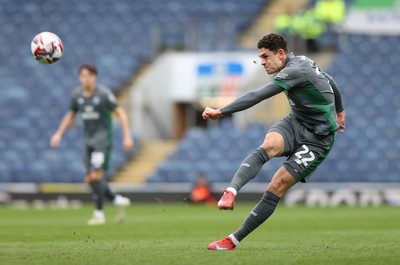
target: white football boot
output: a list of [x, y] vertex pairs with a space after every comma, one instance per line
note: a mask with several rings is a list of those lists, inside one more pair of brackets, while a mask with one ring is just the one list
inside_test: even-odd
[[115, 198], [113, 202], [114, 204], [117, 208], [116, 222], [119, 223], [123, 222], [123, 219], [124, 221], [126, 215], [125, 208], [129, 206], [131, 203], [130, 199], [126, 197], [124, 197], [118, 194]]
[[92, 226], [93, 225], [102, 225], [106, 223], [106, 219], [105, 218], [104, 212], [99, 210], [95, 210], [93, 214], [92, 218], [87, 221], [87, 224]]

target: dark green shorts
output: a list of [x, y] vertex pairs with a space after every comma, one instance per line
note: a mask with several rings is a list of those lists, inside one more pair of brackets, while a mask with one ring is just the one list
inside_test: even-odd
[[283, 166], [287, 169], [296, 180], [301, 182], [305, 182], [328, 155], [334, 143], [334, 133], [326, 136], [316, 134], [304, 127], [294, 116], [290, 115], [274, 124], [268, 132], [278, 132], [284, 137], [284, 152], [282, 156], [288, 157]]
[[101, 169], [105, 171], [108, 169], [109, 165], [111, 151], [111, 147], [105, 147], [95, 146], [85, 145], [85, 164], [87, 172], [88, 173], [92, 170], [99, 170]]

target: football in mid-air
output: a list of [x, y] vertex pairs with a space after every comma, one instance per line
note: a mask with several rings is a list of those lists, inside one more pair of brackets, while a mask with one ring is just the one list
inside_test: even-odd
[[41, 32], [34, 37], [31, 43], [31, 50], [32, 54], [37, 61], [43, 64], [52, 64], [56, 62], [56, 61], [60, 59], [63, 53], [63, 45], [60, 39], [56, 34], [49, 32]]

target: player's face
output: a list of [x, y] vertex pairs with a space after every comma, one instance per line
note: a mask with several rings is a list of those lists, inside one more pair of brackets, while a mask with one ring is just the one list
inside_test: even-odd
[[82, 69], [79, 75], [79, 79], [83, 87], [83, 88], [90, 89], [95, 87], [96, 85], [97, 76], [86, 69]]
[[283, 69], [285, 62], [286, 58], [286, 54], [284, 50], [280, 49], [275, 53], [265, 48], [260, 48], [259, 51], [259, 56], [261, 60], [261, 63], [268, 74], [272, 74], [277, 72]]

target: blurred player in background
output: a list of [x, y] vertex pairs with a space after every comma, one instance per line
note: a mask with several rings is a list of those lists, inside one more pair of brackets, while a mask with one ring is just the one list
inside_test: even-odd
[[280, 35], [272, 33], [265, 36], [259, 41], [257, 46], [262, 65], [268, 74], [277, 73], [273, 81], [257, 89], [247, 93], [221, 109], [206, 108], [202, 115], [204, 119], [217, 119], [230, 114], [247, 109], [258, 103], [279, 93], [284, 92], [287, 96], [293, 112], [273, 125], [267, 133], [263, 143], [251, 154], [245, 158], [219, 202], [218, 207], [222, 210], [230, 210], [234, 208], [235, 197], [241, 188], [258, 174], [264, 164], [271, 158], [284, 156], [288, 157], [281, 168], [275, 173], [262, 198], [252, 211], [245, 221], [235, 232], [220, 240], [208, 244], [208, 250], [232, 250], [248, 235], [272, 215], [280, 199], [288, 189], [298, 182], [305, 182], [326, 157], [333, 146], [336, 131], [343, 132], [345, 125], [345, 113], [342, 103], [340, 92], [334, 80], [328, 75], [318, 68], [312, 60], [304, 56], [296, 56], [288, 52], [286, 40]]
[[82, 85], [73, 91], [69, 112], [65, 115], [58, 129], [51, 139], [50, 144], [52, 148], [58, 147], [64, 134], [73, 122], [77, 112], [80, 112], [84, 123], [85, 149], [85, 164], [87, 171], [85, 182], [91, 185], [95, 201], [96, 208], [91, 219], [88, 222], [89, 225], [97, 225], [104, 224], [106, 221], [103, 209], [105, 196], [112, 201], [119, 209], [116, 221], [120, 222], [125, 217], [124, 208], [130, 204], [130, 200], [120, 195], [113, 193], [104, 179], [104, 171], [108, 168], [113, 141], [112, 134], [112, 113], [114, 113], [119, 120], [123, 131], [123, 146], [126, 151], [131, 150], [134, 144], [129, 127], [126, 113], [118, 104], [112, 92], [107, 88], [97, 84], [97, 70], [95, 66], [91, 64], [82, 64], [79, 69], [79, 79]]

